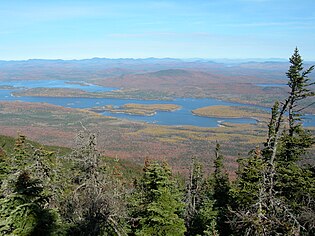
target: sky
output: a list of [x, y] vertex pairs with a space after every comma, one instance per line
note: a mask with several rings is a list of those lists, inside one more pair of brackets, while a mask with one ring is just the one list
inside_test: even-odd
[[256, 58], [289, 58], [297, 45], [304, 60], [315, 60], [315, 0], [164, 0], [160, 1], [152, 0], [23, 0], [0, 0], [0, 60], [51, 59], [79, 59], [99, 57], [104, 58], [144, 58], [153, 57], [162, 58], [166, 57], [177, 58], [228, 58], [233, 59]]

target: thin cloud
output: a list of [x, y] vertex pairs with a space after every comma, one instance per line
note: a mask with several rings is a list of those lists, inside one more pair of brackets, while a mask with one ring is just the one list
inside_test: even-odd
[[282, 26], [286, 26], [297, 27], [301, 27], [306, 28], [304, 27], [314, 28], [315, 26], [313, 23], [309, 22], [304, 22], [297, 21], [293, 22], [261, 22], [243, 23], [218, 24], [218, 26], [225, 27], [263, 27]]
[[144, 33], [125, 33], [111, 34], [107, 35], [110, 37], [119, 38], [130, 38], [149, 37], [180, 37], [180, 38], [184, 37], [188, 38], [189, 37], [194, 37], [205, 38], [214, 37], [214, 35], [206, 32], [197, 32], [187, 33], [169, 32], [146, 32]]

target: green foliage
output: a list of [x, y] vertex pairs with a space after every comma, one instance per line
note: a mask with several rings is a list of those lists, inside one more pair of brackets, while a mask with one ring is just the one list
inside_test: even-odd
[[206, 177], [204, 176], [203, 167], [201, 163], [194, 159], [192, 159], [192, 164], [190, 176], [187, 186], [185, 199], [186, 205], [185, 218], [185, 222], [187, 230], [186, 235], [199, 235], [204, 234], [204, 232], [208, 230], [210, 232], [212, 228], [208, 228], [216, 224], [217, 216], [218, 212], [214, 210], [213, 189], [213, 181], [207, 181]]
[[291, 65], [286, 75], [289, 79], [288, 84], [290, 91], [289, 96], [280, 104], [276, 102], [272, 110], [272, 114], [269, 126], [268, 138], [263, 151], [256, 150], [255, 155], [247, 159], [240, 160], [240, 169], [235, 187], [232, 192], [235, 200], [235, 204], [233, 212], [235, 216], [234, 223], [234, 229], [242, 235], [244, 233], [252, 235], [310, 235], [314, 234], [315, 224], [303, 217], [303, 214], [308, 215], [308, 218], [315, 219], [315, 212], [314, 203], [315, 199], [314, 188], [315, 179], [309, 169], [302, 166], [298, 163], [303, 157], [307, 151], [314, 143], [314, 139], [310, 132], [304, 130], [300, 121], [301, 111], [306, 107], [301, 107], [299, 101], [303, 100], [314, 95], [309, 86], [312, 85], [308, 77], [309, 73], [313, 70], [313, 66], [303, 72], [303, 62], [296, 48], [290, 60]]
[[254, 234], [252, 228], [258, 229], [256, 230], [261, 233], [259, 228], [261, 223], [260, 218], [258, 218], [259, 210], [256, 206], [261, 196], [262, 183], [264, 178], [263, 170], [266, 166], [265, 160], [261, 154], [261, 150], [257, 146], [255, 150], [251, 151], [248, 158], [241, 158], [238, 160], [239, 164], [239, 168], [237, 174], [237, 178], [234, 184], [230, 190], [231, 202], [231, 211], [234, 216], [230, 222], [230, 227], [232, 228], [235, 235], [243, 235], [247, 233], [246, 235], [260, 235], [260, 233]]
[[224, 170], [223, 161], [224, 158], [220, 151], [220, 146], [218, 143], [216, 147], [214, 165], [214, 173], [208, 178], [204, 177], [201, 164], [194, 160], [193, 163], [190, 178], [187, 189], [186, 196], [186, 217], [187, 235], [228, 235], [230, 232], [230, 228], [228, 222], [228, 207], [230, 203], [230, 197], [229, 193], [230, 187], [229, 179], [227, 174]]
[[231, 232], [230, 227], [228, 223], [228, 207], [230, 203], [230, 195], [229, 193], [230, 189], [230, 185], [228, 175], [223, 168], [223, 161], [224, 157], [221, 153], [220, 145], [218, 143], [216, 144], [215, 155], [216, 157], [214, 163], [215, 170], [214, 173], [213, 197], [215, 201], [214, 204], [214, 209], [218, 211], [217, 224], [217, 228], [221, 236], [222, 235], [229, 235]]
[[286, 74], [289, 80], [288, 85], [291, 89], [291, 94], [289, 95], [293, 96], [294, 102], [298, 101], [305, 98], [312, 96], [314, 96], [314, 92], [310, 90], [310, 86], [314, 84], [314, 82], [310, 82], [310, 78], [308, 76], [312, 71], [314, 69], [314, 65], [309, 68], [308, 69], [303, 71], [303, 61], [301, 57], [297, 48], [295, 48], [294, 52], [290, 59], [289, 60], [291, 64], [289, 69], [287, 73]]
[[192, 225], [192, 229], [188, 235], [219, 235], [217, 224], [219, 212], [215, 207], [215, 200], [211, 199], [213, 197], [205, 196], [197, 212]]
[[25, 169], [26, 167], [26, 166], [30, 165], [30, 154], [27, 146], [26, 145], [26, 137], [23, 135], [19, 135], [17, 139], [15, 140], [14, 153], [13, 163], [17, 168], [21, 168]]
[[[1, 234], [19, 235], [126, 235], [128, 229], [125, 219], [127, 215], [125, 207], [126, 203], [124, 190], [127, 183], [120, 171], [126, 169], [126, 164], [106, 158], [102, 158], [96, 149], [95, 135], [86, 136], [81, 134], [78, 138], [78, 147], [67, 156], [57, 157], [51, 150], [59, 150], [54, 147], [42, 147], [38, 144], [28, 141], [25, 136], [20, 136], [15, 140], [1, 136], [0, 142], [6, 149], [2, 152], [0, 164], [1, 178], [4, 182], [1, 189], [1, 207], [0, 220]], [[135, 172], [135, 167], [131, 166]]]
[[262, 156], [259, 148], [257, 147], [254, 151], [250, 152], [250, 156], [247, 158], [242, 158], [238, 159], [239, 167], [237, 174], [237, 179], [234, 184], [230, 191], [233, 199], [232, 205], [240, 207], [244, 207], [255, 203], [259, 196], [259, 190], [263, 176], [262, 171], [266, 164]]
[[302, 232], [306, 232], [311, 230], [309, 226], [303, 227], [306, 223], [302, 220], [301, 220], [299, 215], [307, 208], [309, 212], [313, 211], [313, 215], [315, 214], [314, 207], [312, 211], [310, 203], [315, 201], [314, 187], [315, 179], [306, 168], [298, 164], [298, 161], [300, 161], [309, 148], [315, 143], [315, 140], [311, 133], [303, 128], [301, 122], [300, 122], [303, 109], [305, 108], [299, 105], [299, 102], [315, 95], [313, 91], [309, 90], [312, 84], [308, 76], [314, 68], [314, 65], [303, 71], [303, 61], [296, 48], [290, 60], [291, 65], [287, 73], [289, 80], [288, 84], [291, 90], [290, 94], [283, 106], [287, 104], [288, 120], [289, 127], [284, 130], [279, 140], [278, 149], [276, 155], [276, 160], [275, 189], [288, 207], [299, 223]]
[[6, 178], [10, 171], [9, 165], [9, 161], [6, 154], [2, 148], [0, 148], [0, 199], [2, 194], [1, 189], [3, 188], [1, 188], [3, 181], [5, 181]]
[[4, 164], [12, 166], [7, 173], [5, 180], [5, 184], [2, 185], [3, 198], [1, 199], [0, 218], [0, 229], [1, 235], [62, 235], [63, 232], [58, 212], [54, 209], [50, 208], [52, 192], [53, 180], [52, 168], [54, 168], [53, 161], [54, 157], [52, 152], [45, 151], [41, 148], [36, 148], [26, 140], [26, 136], [20, 135], [15, 141], [14, 146], [14, 150], [7, 155]]
[[183, 235], [186, 230], [184, 225], [184, 221], [180, 216], [183, 210], [184, 205], [181, 201], [182, 196], [171, 177], [171, 171], [166, 163], [160, 164], [157, 162], [154, 162], [145, 164], [143, 176], [136, 185], [136, 190], [133, 196], [133, 200], [131, 203], [132, 210], [131, 215], [133, 217], [134, 225], [133, 232], [134, 230], [135, 235], [162, 235], [179, 235]]
[[220, 146], [217, 142], [216, 148], [215, 155], [216, 153], [216, 158], [214, 162], [215, 171], [214, 172], [214, 191], [213, 196], [215, 200], [216, 198], [216, 207], [220, 209], [220, 208], [224, 208], [228, 205], [229, 201], [229, 191], [230, 187], [228, 175], [224, 170], [223, 167], [223, 161], [224, 157], [221, 153]]
[[43, 188], [40, 181], [31, 177], [30, 173], [24, 171], [19, 174], [14, 186], [13, 192], [4, 198], [0, 199], [0, 231], [1, 235], [19, 235], [23, 236], [36, 235], [56, 235], [57, 232], [61, 233], [58, 226], [58, 215], [55, 211], [45, 208], [49, 198], [43, 194]]

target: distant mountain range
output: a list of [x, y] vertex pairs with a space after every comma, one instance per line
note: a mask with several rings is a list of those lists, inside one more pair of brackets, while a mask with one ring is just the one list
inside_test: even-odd
[[[84, 59], [73, 59], [69, 60], [59, 59], [39, 59], [17, 60], [0, 60], [0, 63], [13, 62], [53, 62], [57, 63], [68, 62], [74, 62], [79, 63], [83, 62], [100, 63], [101, 62], [114, 63], [170, 63], [188, 62], [203, 63], [224, 63], [222, 64], [237, 63], [235, 64], [250, 62], [288, 62], [288, 59], [284, 58], [245, 58], [241, 59], [219, 58], [211, 58], [213, 59], [199, 58], [156, 58], [152, 57], [148, 58], [104, 58], [94, 57], [96, 58]], [[314, 63], [315, 61], [308, 61], [306, 62]]]
[[[142, 59], [124, 58], [119, 59], [99, 58], [91, 58], [93, 59], [71, 60], [63, 60], [33, 59], [21, 61], [0, 61], [0, 80], [25, 79], [56, 79], [79, 80], [84, 80], [119, 77], [121, 76], [148, 73], [173, 69], [207, 73], [223, 76], [250, 77], [260, 77], [272, 79], [278, 79], [282, 78], [289, 65], [288, 61], [280, 58], [262, 59], [216, 59], [212, 60], [208, 59], [200, 59], [196, 58], [190, 59], [160, 58], [146, 58]], [[315, 63], [307, 62], [304, 65], [307, 66]], [[180, 73], [177, 70], [176, 77]]]

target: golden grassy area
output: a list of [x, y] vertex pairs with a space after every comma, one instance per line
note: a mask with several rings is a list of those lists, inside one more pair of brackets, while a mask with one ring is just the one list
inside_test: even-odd
[[238, 140], [239, 143], [259, 143], [265, 141], [266, 128], [262, 125], [236, 124], [230, 124], [226, 127], [210, 128], [205, 128], [190, 126], [177, 127], [171, 126], [151, 125], [147, 125], [145, 128], [129, 134], [130, 135], [149, 135], [154, 137], [158, 140], [165, 142], [180, 142], [186, 140], [213, 142], [217, 141], [222, 142], [227, 142], [233, 140]]
[[156, 110], [165, 111], [171, 111], [176, 110], [180, 108], [180, 106], [173, 104], [138, 104], [130, 103], [122, 106], [123, 108], [128, 109], [134, 109], [145, 110], [158, 111]]
[[220, 105], [216, 106], [211, 106], [199, 108], [192, 111], [195, 114], [200, 116], [213, 117], [235, 118], [252, 118], [256, 119], [260, 121], [265, 121], [269, 119], [270, 115], [266, 112], [253, 108], [238, 106], [223, 106]]
[[137, 104], [129, 103], [131, 104], [126, 104], [122, 106], [117, 108], [111, 105], [109, 105], [98, 107], [91, 108], [88, 110], [96, 112], [108, 111], [114, 113], [124, 113], [136, 115], [141, 115], [148, 116], [153, 115], [158, 111], [173, 111], [181, 108], [180, 107], [180, 106], [173, 104]]
[[180, 107], [180, 106], [173, 104], [137, 104], [129, 103], [131, 104], [126, 104], [121, 107], [120, 110], [124, 111], [126, 113], [141, 115], [153, 115], [155, 112], [160, 111], [173, 111], [181, 108]]

